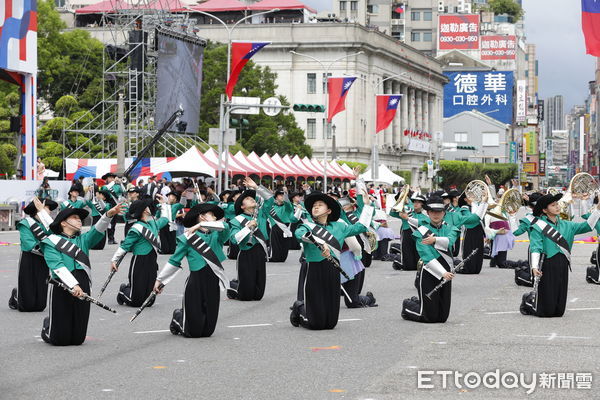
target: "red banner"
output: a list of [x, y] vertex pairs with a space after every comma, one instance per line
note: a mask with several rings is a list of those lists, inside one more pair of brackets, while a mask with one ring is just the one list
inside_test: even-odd
[[454, 49], [479, 49], [479, 14], [465, 14], [463, 15], [439, 15], [439, 49], [443, 50]]
[[481, 50], [481, 60], [514, 60], [516, 55], [516, 37], [512, 35], [507, 36], [495, 35], [489, 36], [481, 36], [480, 42]]

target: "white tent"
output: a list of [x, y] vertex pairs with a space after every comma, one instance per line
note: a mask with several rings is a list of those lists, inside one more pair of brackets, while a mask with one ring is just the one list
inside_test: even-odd
[[169, 172], [173, 176], [187, 176], [206, 175], [211, 177], [215, 177], [215, 166], [210, 164], [203, 155], [199, 152], [195, 146], [193, 146], [183, 154], [170, 162], [160, 165], [153, 169], [153, 173]]
[[[405, 179], [391, 171], [386, 165], [380, 164], [379, 166], [377, 183], [383, 183], [387, 184], [392, 185], [397, 182], [403, 184], [405, 183]], [[372, 175], [371, 169], [367, 169], [367, 171], [359, 177], [362, 178], [367, 182], [374, 182]]]

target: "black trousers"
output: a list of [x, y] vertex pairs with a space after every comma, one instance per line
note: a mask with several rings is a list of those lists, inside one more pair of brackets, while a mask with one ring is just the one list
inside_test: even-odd
[[365, 270], [363, 270], [356, 275], [355, 275], [353, 279], [345, 282], [342, 285], [346, 292], [350, 296], [351, 301], [342, 293], [341, 295], [344, 299], [345, 304], [347, 308], [357, 308], [364, 307], [370, 305], [371, 301], [368, 297], [360, 295], [364, 283], [365, 275]]
[[271, 232], [269, 238], [269, 252], [270, 250], [269, 262], [285, 262], [288, 256], [289, 248], [289, 238], [284, 238], [282, 229], [279, 226], [275, 225], [271, 228]]
[[[412, 298], [404, 300], [403, 304], [402, 317], [408, 320], [412, 320], [418, 322], [431, 323], [446, 322], [449, 315], [451, 304], [451, 281], [443, 285], [438, 291], [433, 294], [430, 299], [425, 295], [442, 281], [434, 276], [425, 269], [421, 269], [417, 274], [416, 284], [418, 292], [418, 299]], [[442, 257], [437, 258], [447, 271], [451, 270]]]
[[131, 260], [128, 276], [128, 283], [121, 285], [117, 298], [126, 305], [139, 308], [152, 291], [157, 277], [158, 264], [157, 266], [157, 255], [154, 249], [146, 255], [134, 255]]
[[569, 263], [566, 257], [561, 252], [550, 258], [546, 258], [543, 263], [541, 272], [543, 274], [539, 281], [538, 287], [537, 306], [533, 300], [535, 296], [532, 296], [533, 292], [527, 294], [523, 297], [522, 306], [526, 313], [540, 317], [561, 317], [565, 313], [568, 289], [569, 267]]
[[507, 251], [499, 251], [490, 261], [490, 267], [494, 266], [498, 268], [507, 268], [506, 262], [507, 260]]
[[291, 250], [301, 250], [302, 248], [300, 242], [296, 239], [294, 235], [295, 231], [300, 224], [300, 222], [290, 223], [290, 230], [292, 233], [292, 237], [288, 238], [287, 237], [288, 243], [288, 248]]
[[462, 255], [465, 259], [473, 250], [478, 249], [477, 253], [466, 263], [460, 273], [469, 274], [479, 274], [482, 268], [483, 262], [483, 256], [484, 240], [485, 234], [482, 226], [480, 224], [470, 229], [466, 229], [463, 246]]
[[[596, 251], [595, 264], [595, 265], [588, 267], [586, 273], [586, 281], [589, 283], [596, 284], [600, 284], [600, 258], [598, 255], [600, 252], [600, 243]], [[592, 257], [592, 261], [594, 261], [593, 258], [595, 257]]]
[[178, 326], [183, 336], [195, 338], [200, 337], [208, 337], [212, 335], [215, 329], [218, 318], [220, 299], [220, 295], [219, 280], [210, 267], [206, 266], [200, 270], [191, 272], [185, 284], [184, 295], [182, 303], [182, 309], [175, 310], [174, 317], [172, 322]]
[[128, 233], [131, 228], [135, 223], [137, 221], [126, 221], [124, 224], [124, 237], [126, 237]]
[[176, 241], [177, 231], [170, 231], [169, 225], [164, 226], [159, 232], [160, 241], [161, 247], [161, 254], [174, 254], [176, 247]]
[[305, 284], [306, 276], [308, 265], [305, 260], [303, 255], [301, 259], [301, 261], [298, 281], [297, 296], [297, 300], [302, 301], [304, 301], [304, 286]]
[[[49, 316], [44, 319], [42, 331], [42, 337], [44, 341], [57, 346], [80, 345], [84, 342], [86, 336], [90, 310], [90, 303], [76, 298], [64, 289], [54, 285], [50, 285], [50, 293]], [[87, 274], [82, 270], [77, 269], [71, 272], [79, 283], [82, 290], [90, 295], [90, 284]]]
[[412, 236], [412, 229], [406, 229], [402, 231], [402, 270], [416, 270], [418, 261], [420, 257], [419, 256], [416, 249], [416, 245], [413, 237]]
[[228, 259], [233, 259], [231, 260], [237, 259], [238, 255], [240, 250], [238, 245], [231, 242], [229, 242], [228, 250], [227, 251], [227, 255]]
[[324, 260], [319, 262], [311, 262], [307, 264], [307, 270], [304, 288], [304, 304], [300, 307], [301, 325], [306, 328], [316, 330], [332, 329], [337, 325], [340, 307], [340, 273], [336, 269], [332, 267], [329, 261]]
[[[105, 248], [107, 238], [107, 234], [105, 233], [104, 233], [102, 238], [97, 244], [92, 247], [91, 246], [91, 250], [101, 250]], [[93, 226], [98, 222], [101, 217], [102, 216], [97, 215], [92, 217], [92, 226]], [[113, 239], [114, 237], [114, 229], [113, 231]]]
[[232, 281], [231, 286], [235, 289], [237, 285], [237, 292], [236, 299], [244, 301], [261, 300], [264, 295], [266, 283], [266, 255], [262, 245], [257, 243], [251, 248], [247, 250], [240, 250], [237, 261], [237, 282]]
[[49, 270], [44, 257], [30, 252], [21, 252], [18, 270], [18, 280], [17, 293], [18, 311], [27, 312], [43, 311], [46, 307], [47, 302], [48, 284], [47, 280], [49, 275]]
[[385, 257], [384, 256], [388, 255], [389, 251], [388, 251], [390, 239], [383, 239], [378, 242], [378, 246], [374, 253], [372, 254], [372, 258], [377, 260], [381, 260]]

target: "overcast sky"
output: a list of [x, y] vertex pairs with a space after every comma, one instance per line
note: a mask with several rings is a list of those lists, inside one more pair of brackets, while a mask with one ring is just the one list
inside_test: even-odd
[[[565, 114], [576, 104], [583, 104], [587, 94], [587, 86], [589, 81], [594, 80], [594, 57], [585, 54], [584, 40], [581, 28], [581, 16], [580, 1], [574, 0], [523, 0], [527, 41], [537, 45], [537, 54], [539, 62], [539, 97], [544, 99], [550, 96], [561, 94], [565, 97]], [[332, 0], [304, 0], [305, 3], [314, 7], [319, 11], [331, 9]]]

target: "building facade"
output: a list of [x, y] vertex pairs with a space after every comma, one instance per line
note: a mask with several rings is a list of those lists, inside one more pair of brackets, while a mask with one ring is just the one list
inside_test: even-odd
[[555, 130], [565, 130], [563, 103], [564, 105], [563, 95], [558, 95], [546, 99], [545, 104], [544, 123], [546, 128], [546, 132], [551, 132]]

